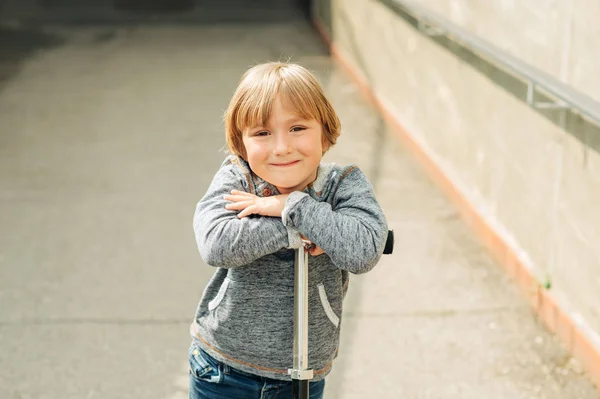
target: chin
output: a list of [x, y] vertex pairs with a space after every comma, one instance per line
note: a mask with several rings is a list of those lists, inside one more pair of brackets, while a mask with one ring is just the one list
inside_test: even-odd
[[298, 185], [282, 184], [275, 184], [275, 186], [279, 188], [281, 190], [292, 190], [296, 188], [297, 186]]

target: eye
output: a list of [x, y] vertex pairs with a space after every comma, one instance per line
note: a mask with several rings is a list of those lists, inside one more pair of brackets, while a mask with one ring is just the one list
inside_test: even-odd
[[291, 128], [291, 131], [294, 132], [298, 132], [306, 129], [305, 127], [301, 126], [295, 126]]
[[269, 133], [266, 131], [259, 131], [255, 133], [254, 132], [253, 136], [262, 137], [267, 136]]

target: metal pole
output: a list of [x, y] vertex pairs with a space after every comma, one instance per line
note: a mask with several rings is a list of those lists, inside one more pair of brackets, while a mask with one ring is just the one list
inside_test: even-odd
[[313, 244], [303, 239], [303, 245], [299, 248], [295, 250], [295, 269], [294, 292], [294, 333], [293, 356], [293, 368], [287, 371], [292, 376], [293, 399], [308, 399], [309, 395], [309, 380], [313, 378], [313, 371], [308, 368], [308, 248]]

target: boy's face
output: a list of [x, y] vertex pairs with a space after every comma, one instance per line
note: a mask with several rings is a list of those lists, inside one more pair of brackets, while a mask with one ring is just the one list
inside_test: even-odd
[[243, 133], [243, 140], [250, 168], [262, 179], [276, 186], [280, 193], [286, 194], [296, 191], [301, 191], [316, 179], [317, 171], [324, 150], [322, 126], [317, 120], [313, 119], [306, 120], [295, 113], [293, 109], [283, 102], [277, 97], [274, 102], [269, 119], [266, 126], [250, 127], [245, 129]]

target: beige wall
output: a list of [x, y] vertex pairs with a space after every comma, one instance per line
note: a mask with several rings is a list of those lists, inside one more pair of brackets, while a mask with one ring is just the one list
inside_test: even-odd
[[[541, 284], [550, 276], [553, 284], [552, 291], [564, 307], [584, 318], [595, 331], [600, 332], [600, 198], [600, 156], [488, 79], [473, 68], [419, 33], [377, 0], [334, 0], [332, 22], [334, 44], [373, 87], [377, 94], [407, 129], [424, 146], [470, 200], [488, 219], [506, 233], [506, 237], [531, 265]], [[549, 72], [561, 73], [560, 51], [548, 49], [546, 53]], [[516, 25], [501, 26], [505, 19], [500, 18], [490, 30], [498, 41], [505, 40], [499, 32], [514, 31]], [[480, 4], [471, 13], [480, 12], [490, 16], [497, 8], [475, 1], [465, 1], [460, 4]], [[560, 1], [539, 0], [547, 10], [552, 10], [551, 4], [567, 3]], [[506, 10], [509, 5], [516, 10], [519, 2], [503, 1]], [[537, 54], [544, 54], [544, 45], [531, 40], [538, 47]], [[473, 24], [475, 17], [469, 16], [463, 24]], [[428, 0], [430, 4], [447, 4], [451, 2]], [[455, 20], [459, 12], [450, 11]], [[597, 79], [600, 86], [600, 74], [589, 79]], [[528, 54], [539, 62], [538, 56]], [[475, 32], [482, 28], [471, 27]], [[573, 3], [583, 4], [582, 0]]]
[[573, 86], [579, 90], [600, 101], [600, 57], [600, 26], [597, 21], [600, 14], [600, 2], [596, 0], [425, 0], [417, 0], [420, 4], [442, 15], [455, 24], [475, 34], [509, 53]]

